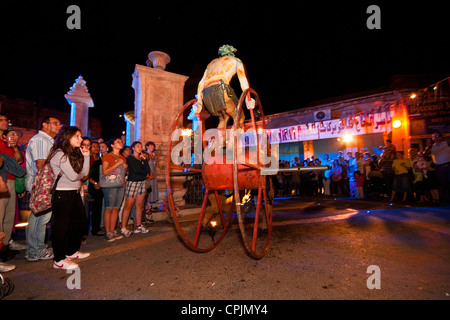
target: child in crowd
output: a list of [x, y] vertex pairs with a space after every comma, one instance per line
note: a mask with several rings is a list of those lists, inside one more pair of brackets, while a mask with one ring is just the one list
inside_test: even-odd
[[427, 164], [424, 156], [422, 152], [420, 152], [418, 156], [418, 160], [415, 164], [416, 168], [414, 171], [414, 179], [413, 181], [414, 189], [416, 196], [419, 200], [418, 203], [423, 203], [427, 202], [425, 183], [425, 179], [427, 179]]
[[418, 156], [418, 161], [416, 162], [416, 166], [418, 170], [416, 171], [420, 171], [425, 179], [428, 178], [427, 173], [427, 163], [424, 155], [421, 151]]
[[364, 198], [364, 190], [363, 192], [364, 186], [364, 182], [365, 178], [358, 169], [356, 172], [355, 170], [354, 176], [356, 183], [356, 198], [360, 199], [363, 198]]
[[392, 202], [395, 198], [397, 192], [403, 192], [402, 202], [405, 202], [407, 197], [408, 192], [411, 192], [411, 182], [409, 179], [408, 171], [411, 167], [411, 163], [410, 163], [409, 159], [404, 159], [404, 155], [403, 151], [396, 151], [396, 158], [393, 162], [392, 166], [395, 174], [393, 184], [393, 188], [390, 200]]

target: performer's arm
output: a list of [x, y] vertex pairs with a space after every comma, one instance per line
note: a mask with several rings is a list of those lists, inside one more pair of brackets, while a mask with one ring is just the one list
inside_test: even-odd
[[247, 89], [249, 88], [249, 84], [245, 68], [241, 60], [236, 58], [237, 62], [237, 75], [240, 82], [241, 88], [243, 92]]
[[195, 113], [198, 114], [202, 111], [203, 101], [203, 92], [205, 80], [207, 75], [208, 69], [206, 69], [202, 78], [198, 86], [197, 93], [197, 103], [194, 105], [195, 109]]
[[[241, 60], [237, 59], [237, 75], [240, 82], [242, 91], [244, 92], [245, 90], [249, 88], [249, 84], [245, 68]], [[254, 109], [255, 105], [255, 100], [252, 98], [248, 99], [249, 97], [248, 95], [245, 99], [246, 105], [248, 109]]]

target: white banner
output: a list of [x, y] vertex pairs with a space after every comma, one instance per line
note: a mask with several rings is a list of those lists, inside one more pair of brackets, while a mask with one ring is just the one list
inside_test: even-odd
[[267, 129], [269, 139], [270, 143], [284, 143], [342, 137], [341, 136], [349, 134], [352, 135], [358, 135], [374, 133], [388, 132], [392, 130], [391, 121], [396, 111], [388, 111], [377, 113], [365, 113], [361, 115], [339, 119], [327, 120], [319, 122], [315, 122], [293, 126], [284, 127], [273, 129]]

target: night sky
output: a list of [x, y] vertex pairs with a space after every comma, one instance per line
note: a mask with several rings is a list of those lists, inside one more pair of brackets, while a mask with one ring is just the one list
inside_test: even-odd
[[[314, 101], [387, 86], [392, 75], [438, 74], [450, 77], [450, 57], [448, 11], [444, 1], [413, 2], [397, 1], [359, 2], [352, 3], [312, 1], [308, 5], [303, 1], [244, 2], [220, 1], [213, 2], [191, 1], [178, 2], [166, 1], [125, 1], [120, 5], [111, 1], [1, 1], [0, 6], [0, 94], [39, 102], [43, 107], [70, 111], [64, 96], [79, 75], [83, 75], [95, 104], [90, 114], [101, 118], [105, 138], [116, 135], [126, 127], [119, 115], [134, 108], [134, 92], [131, 87], [132, 75], [136, 64], [145, 65], [148, 53], [157, 49], [168, 53], [172, 60], [165, 70], [191, 77], [192, 81], [201, 76], [208, 62], [217, 57], [217, 49], [224, 44], [230, 44], [238, 49], [237, 55], [246, 66], [251, 86], [259, 93], [265, 114], [269, 114], [298, 109]], [[370, 15], [366, 11], [370, 4], [377, 4], [381, 10], [381, 30], [369, 30], [365, 24]], [[65, 11], [73, 3], [81, 8], [81, 30], [69, 30], [65, 24], [70, 15]], [[233, 86], [239, 88], [238, 81]]]

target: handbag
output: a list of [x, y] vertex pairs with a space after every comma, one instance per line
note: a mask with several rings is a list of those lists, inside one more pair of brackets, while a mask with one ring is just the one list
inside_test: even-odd
[[[99, 181], [101, 188], [114, 188], [123, 187], [125, 180], [125, 169], [122, 164], [113, 170], [113, 171], [106, 175], [103, 174], [102, 165], [100, 165], [99, 176]], [[114, 157], [118, 159], [118, 158], [111, 153]]]
[[21, 194], [27, 190], [25, 188], [26, 174], [21, 177], [16, 177], [15, 180], [15, 190], [16, 194]]

